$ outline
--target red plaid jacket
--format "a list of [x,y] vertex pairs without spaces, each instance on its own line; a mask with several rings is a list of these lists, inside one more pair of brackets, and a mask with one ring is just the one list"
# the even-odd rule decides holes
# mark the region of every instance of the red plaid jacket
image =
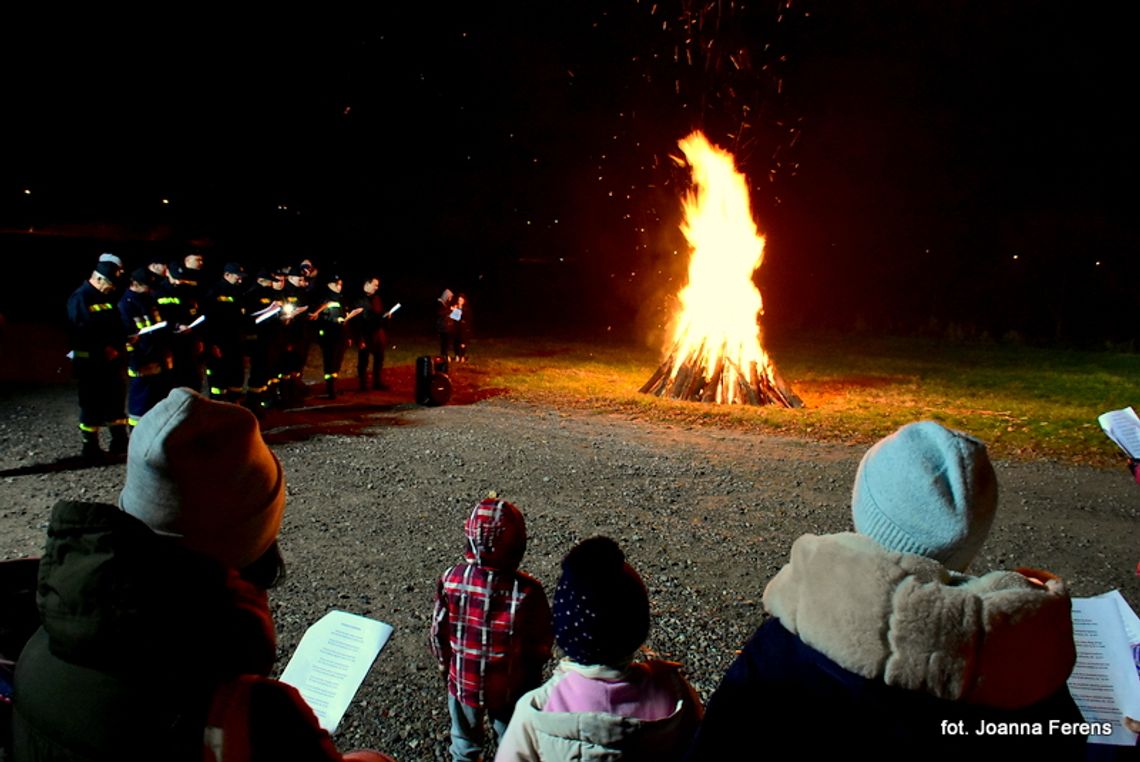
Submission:
[[542,584],[527,574],[512,570],[500,570],[465,562],[455,566],[444,574],[438,584],[432,623],[431,647],[440,665],[448,670],[449,692],[461,703],[494,711],[510,709],[521,694],[541,684],[541,670],[550,657],[553,640],[551,612]]

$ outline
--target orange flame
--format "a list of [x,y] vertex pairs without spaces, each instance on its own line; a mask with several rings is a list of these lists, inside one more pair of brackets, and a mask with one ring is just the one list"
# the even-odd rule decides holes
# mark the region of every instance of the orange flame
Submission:
[[[735,402],[738,376],[747,384],[752,362],[760,375],[770,375],[770,361],[761,344],[757,318],[763,311],[762,298],[751,277],[763,260],[765,239],[758,231],[752,215],[746,179],[736,168],[731,154],[712,145],[699,130],[678,142],[692,171],[693,186],[683,199],[682,231],[691,248],[687,283],[678,296],[682,308],[673,327],[670,350],[675,358],[694,359],[711,372],[719,361],[723,362],[723,376],[715,397],[717,402]],[[670,377],[675,377],[682,364],[674,361]]]

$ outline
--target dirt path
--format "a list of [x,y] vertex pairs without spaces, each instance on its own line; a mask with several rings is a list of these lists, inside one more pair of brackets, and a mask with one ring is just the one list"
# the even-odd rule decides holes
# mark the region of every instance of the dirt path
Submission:
[[[266,423],[266,436],[286,467],[289,502],[281,539],[290,568],[289,580],[272,594],[282,667],[306,626],[334,607],[394,623],[397,633],[374,667],[337,735],[342,748],[369,744],[405,760],[445,758],[447,723],[444,685],[425,646],[435,578],[462,555],[462,522],[472,503],[492,488],[521,507],[527,517],[530,541],[524,567],[553,589],[561,556],[575,541],[599,533],[617,538],[649,586],[655,619],[649,646],[661,656],[683,662],[697,690],[707,697],[739,646],[762,620],[760,597],[765,583],[784,563],[790,544],[800,533],[848,530],[850,486],[862,449],[709,429],[684,430],[577,412],[567,413],[512,402],[508,395],[431,410],[402,403],[408,391],[398,387],[392,396],[346,395],[334,404],[311,403],[304,411],[275,413]],[[1078,596],[1119,588],[1134,607],[1140,607],[1138,521],[1140,490],[1123,472],[1044,463],[997,463],[1002,495],[998,518],[975,570],[1024,565],[1049,568],[1067,579]],[[83,468],[69,458],[78,451],[73,390],[68,385],[14,386],[0,386],[0,558],[38,554],[50,506],[61,497],[114,501],[122,484],[123,465]]]

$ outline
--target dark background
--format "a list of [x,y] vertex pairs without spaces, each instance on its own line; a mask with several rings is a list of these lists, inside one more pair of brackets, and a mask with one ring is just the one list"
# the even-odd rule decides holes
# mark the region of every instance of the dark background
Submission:
[[82,281],[99,251],[114,250],[133,260],[155,248],[175,257],[189,245],[204,246],[212,269],[233,258],[252,268],[314,257],[325,271],[380,272],[388,301],[408,305],[404,320],[419,320],[443,286],[471,294],[478,326],[646,338],[662,323],[681,278],[685,249],[676,227],[687,175],[670,160],[678,139],[697,126],[735,153],[753,188],[754,214],[769,243],[759,274],[769,331],[862,330],[1129,347],[1136,337],[1136,166],[1134,16],[1116,5],[1045,2],[613,2],[505,2],[454,9],[444,4],[402,4],[369,13],[267,14],[252,19],[213,14],[9,18],[3,33],[5,168],[0,175],[0,309],[12,318],[59,319],[66,295]]

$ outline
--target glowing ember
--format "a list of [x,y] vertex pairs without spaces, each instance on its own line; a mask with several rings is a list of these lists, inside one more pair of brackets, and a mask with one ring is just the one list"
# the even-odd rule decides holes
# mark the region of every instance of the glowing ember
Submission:
[[710,144],[699,130],[678,143],[692,172],[693,186],[683,200],[682,231],[691,248],[687,284],[678,295],[681,309],[675,320],[663,364],[640,391],[673,398],[730,403],[763,404],[774,403],[792,407],[802,407],[802,402],[780,378],[761,344],[758,320],[763,310],[762,298],[751,278],[763,259],[764,241],[753,220],[745,177],[736,170],[732,155]]

